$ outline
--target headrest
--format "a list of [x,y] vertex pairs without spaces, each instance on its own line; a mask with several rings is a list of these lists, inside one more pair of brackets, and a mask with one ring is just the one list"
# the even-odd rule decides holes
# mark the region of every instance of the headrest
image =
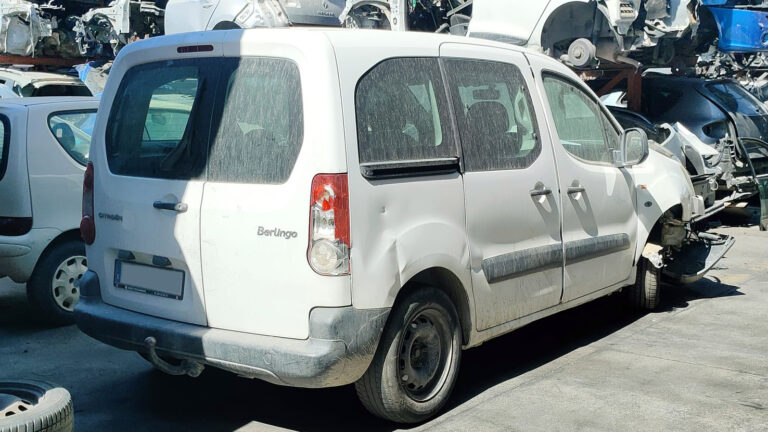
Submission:
[[482,101],[474,104],[470,107],[467,113],[467,120],[474,136],[489,135],[493,136],[507,133],[510,128],[509,118],[508,113],[504,105],[496,101]]

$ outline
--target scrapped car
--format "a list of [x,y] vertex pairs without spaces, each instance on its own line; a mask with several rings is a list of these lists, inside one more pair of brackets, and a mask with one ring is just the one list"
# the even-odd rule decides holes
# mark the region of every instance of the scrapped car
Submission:
[[59,324],[73,322],[72,311],[79,297],[78,281],[86,269],[85,247],[79,235],[82,188],[81,182],[89,153],[91,132],[95,122],[98,100],[90,97],[46,98],[19,98],[0,101],[0,125],[3,141],[0,147],[0,246],[0,278],[8,276],[17,283],[26,283],[28,298],[41,320]]
[[465,35],[472,12],[472,0],[346,0],[346,5],[338,18],[345,28],[360,28],[405,31],[448,32],[459,35]]
[[585,68],[596,66],[599,61],[635,64],[667,64],[677,57],[689,57],[707,50],[717,36],[717,29],[708,10],[700,5],[698,0],[563,0],[541,1],[519,0],[417,0],[347,0],[347,5],[339,18],[346,27],[449,32],[525,46],[541,51],[574,67]]
[[49,1],[3,0],[0,4],[0,53],[24,56],[42,55],[56,57],[93,57],[112,58],[125,45],[134,40],[163,34],[164,7],[166,0],[148,1],[114,0],[105,7],[91,8],[98,2],[81,0],[63,1]]
[[768,1],[762,0],[701,0],[702,5],[707,6],[712,15],[717,26],[719,36],[717,47],[720,52],[761,52],[768,51],[768,18],[765,14],[768,10]]
[[19,97],[62,96],[92,96],[90,91],[83,82],[76,77],[66,75],[31,71],[25,71],[7,68],[0,68],[0,97],[4,99],[8,98]]
[[0,4],[0,52],[13,55],[30,56],[34,54],[37,42],[53,34],[53,24],[40,9],[40,5],[24,0],[3,0]]
[[476,0],[473,6],[473,14],[469,26],[469,35],[497,40],[530,47],[541,51],[574,67],[585,68],[594,67],[598,61],[607,61],[611,63],[648,64],[668,64],[677,58],[695,57],[698,53],[705,52],[716,38],[717,30],[707,9],[701,6],[698,0],[559,0],[545,1],[507,0]]
[[82,236],[86,243],[89,269],[80,281],[81,297],[74,311],[80,329],[103,343],[138,352],[162,372],[198,376],[206,365],[282,385],[326,388],[354,383],[363,405],[375,415],[398,422],[419,422],[434,415],[446,402],[456,381],[462,351],[533,321],[623,289],[636,308],[657,308],[662,274],[687,281],[700,277],[734,244],[731,237],[691,231],[689,221],[704,207],[677,158],[651,149],[641,129],[623,131],[592,91],[570,69],[546,56],[486,40],[413,32],[260,29],[189,33],[150,39],[129,45],[118,55],[103,95],[83,186]]
[[602,99],[616,119],[625,129],[638,128],[642,129],[651,140],[671,153],[686,167],[697,195],[703,197],[705,206],[705,212],[696,216],[695,220],[702,220],[724,209],[727,204],[743,196],[737,192],[718,197],[718,192],[720,185],[733,177],[733,166],[731,162],[730,148],[722,147],[718,150],[704,143],[683,125],[679,123],[672,124],[665,123],[657,126],[641,114],[621,107],[608,105],[609,102],[620,102],[609,98]]
[[122,47],[136,39],[141,39],[163,34],[165,10],[160,6],[166,1],[147,1],[113,0],[107,7],[95,8],[91,9],[81,16],[70,16],[66,18],[65,22],[70,29],[81,56],[114,57]]
[[700,140],[718,150],[721,159],[730,158],[733,168],[731,177],[724,178],[723,190],[725,194],[736,191],[749,195],[757,194],[757,177],[768,175],[768,125],[768,114],[764,105],[737,83],[729,79],[710,80],[698,78],[645,73],[642,86],[642,114],[655,123],[681,123]]
[[340,26],[338,18],[344,4],[344,0],[275,0],[269,1],[247,0],[169,0],[166,7],[165,34],[171,34],[196,31],[264,27],[309,26]]

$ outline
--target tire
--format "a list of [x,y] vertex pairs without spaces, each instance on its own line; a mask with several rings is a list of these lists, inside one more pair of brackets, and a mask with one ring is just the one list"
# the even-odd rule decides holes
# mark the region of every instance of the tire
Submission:
[[652,265],[646,258],[642,257],[638,265],[638,272],[635,284],[631,286],[627,289],[627,298],[631,307],[636,310],[641,311],[651,311],[656,309],[660,303],[660,280],[661,270]]
[[74,413],[70,393],[65,389],[42,381],[20,380],[18,381],[0,381],[0,432],[74,432]]
[[87,263],[84,244],[79,241],[70,240],[61,243],[48,250],[39,260],[27,285],[27,293],[28,299],[42,321],[55,325],[66,325],[74,323],[73,309],[79,299],[79,287],[75,286],[75,282],[81,278],[86,269]]
[[[373,360],[363,377],[354,384],[358,397],[367,410],[378,417],[398,423],[416,423],[424,421],[436,415],[448,400],[456,381],[461,357],[462,332],[457,312],[450,299],[442,292],[431,287],[423,287],[409,293],[397,303],[391,314]],[[421,376],[414,372],[423,372]]]

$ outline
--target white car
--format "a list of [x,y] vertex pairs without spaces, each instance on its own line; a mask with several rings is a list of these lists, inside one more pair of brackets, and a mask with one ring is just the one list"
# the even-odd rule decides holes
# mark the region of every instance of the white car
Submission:
[[519,0],[476,0],[473,5],[472,18],[468,27],[468,36],[486,38],[524,46],[541,51],[574,67],[581,68],[594,66],[600,60],[637,66],[644,64],[670,64],[676,56],[696,58],[703,45],[708,47],[718,34],[708,10],[700,5],[698,0],[557,0],[541,1]]
[[[662,268],[684,279],[707,270],[678,252],[697,248],[686,222],[703,206],[679,160],[650,148],[642,130],[623,131],[592,91],[569,69],[549,57],[489,41],[413,32],[262,29],[180,34],[138,42],[122,50],[108,79],[94,132],[94,143],[84,182],[82,231],[90,268],[80,281],[81,297],[75,311],[77,325],[89,335],[111,345],[138,352],[164,372],[197,376],[206,365],[278,384],[302,387],[327,387],[355,383],[362,403],[374,414],[398,422],[419,422],[433,415],[445,404],[456,380],[462,351],[548,315],[624,289],[637,308],[657,307]],[[711,236],[710,261],[716,261],[733,242],[728,237]]]
[[91,92],[88,88],[80,79],[66,75],[31,71],[24,71],[6,68],[0,68],[0,98],[4,99],[17,97],[70,96],[92,96]]
[[272,0],[268,1],[246,0],[168,0],[165,11],[165,35],[196,31],[262,27],[311,26],[340,26],[339,17],[346,0]]
[[91,132],[95,122],[98,100],[90,97],[46,98],[19,98],[0,101],[0,128],[4,139],[0,147],[0,278],[8,276],[18,283],[27,283],[28,297],[42,319],[57,324],[72,323],[72,311],[79,297],[78,280],[86,270],[85,250],[79,231],[82,190],[82,179],[89,153]]

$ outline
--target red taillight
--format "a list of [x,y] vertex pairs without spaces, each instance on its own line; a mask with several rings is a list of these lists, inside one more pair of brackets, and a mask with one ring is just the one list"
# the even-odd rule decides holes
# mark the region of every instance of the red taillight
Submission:
[[311,189],[310,214],[310,238],[308,256],[310,264],[315,271],[324,275],[341,275],[349,273],[349,251],[351,246],[350,231],[348,184],[347,174],[321,174],[314,177]]
[[83,184],[82,217],[80,227],[81,236],[86,244],[91,245],[95,240],[94,204],[94,168],[92,162],[87,163]]

